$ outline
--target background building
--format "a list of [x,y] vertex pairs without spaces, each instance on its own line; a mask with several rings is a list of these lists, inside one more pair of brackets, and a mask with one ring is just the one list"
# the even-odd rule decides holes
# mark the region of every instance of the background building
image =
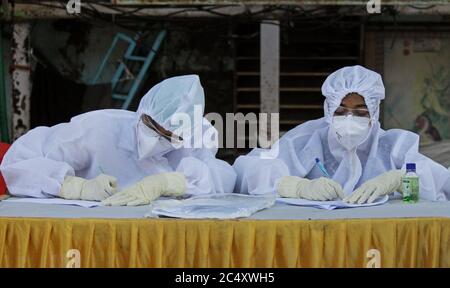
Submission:
[[[122,107],[122,101],[112,99],[111,80],[119,64],[126,64],[128,74],[119,81],[120,90],[128,91],[139,72],[139,66],[123,57],[128,45],[122,40],[113,50],[99,78],[95,80],[103,59],[117,34],[122,33],[136,40],[138,52],[146,56],[162,30],[166,33],[128,109],[134,110],[140,99],[150,87],[167,77],[183,74],[198,74],[206,91],[206,112],[229,113],[280,112],[280,133],[284,132],[306,121],[323,116],[323,97],[319,88],[329,73],[343,66],[361,64],[382,74],[387,89],[381,120],[384,128],[402,128],[420,133],[423,152],[446,166],[450,166],[450,32],[450,3],[446,1],[306,1],[299,0],[281,1],[174,1],[130,0],[94,1],[82,0],[77,1],[2,1],[2,53],[3,81],[1,87],[1,135],[4,142],[12,141],[33,127],[60,123],[81,112],[103,108]],[[246,153],[249,149],[223,148],[218,155],[231,161],[241,153]]]

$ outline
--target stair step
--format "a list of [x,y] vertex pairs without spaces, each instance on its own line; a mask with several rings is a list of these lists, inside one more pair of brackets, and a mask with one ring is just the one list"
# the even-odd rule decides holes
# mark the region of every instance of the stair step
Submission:
[[113,99],[120,100],[125,100],[129,97],[128,96],[127,94],[123,94],[113,93],[112,96]]
[[125,56],[124,58],[128,60],[137,61],[145,62],[147,58],[145,57],[137,56],[133,56],[134,55],[130,56]]

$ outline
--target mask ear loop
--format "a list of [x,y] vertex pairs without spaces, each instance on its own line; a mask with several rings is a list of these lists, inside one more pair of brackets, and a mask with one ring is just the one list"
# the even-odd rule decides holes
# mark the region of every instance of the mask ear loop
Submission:
[[[362,142],[361,143],[361,144],[366,142],[371,136],[374,125],[372,125],[373,121],[372,115],[370,118],[369,116],[369,121],[368,126],[369,126],[367,135],[366,136]],[[369,113],[370,115],[370,111],[369,109]]]

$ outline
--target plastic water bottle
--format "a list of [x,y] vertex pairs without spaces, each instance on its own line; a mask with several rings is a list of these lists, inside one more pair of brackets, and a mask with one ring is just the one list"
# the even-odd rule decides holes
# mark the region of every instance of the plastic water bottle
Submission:
[[406,166],[406,173],[403,177],[402,179],[403,191],[403,202],[410,203],[414,203],[418,201],[419,197],[419,178],[417,174],[416,173],[416,167],[415,163],[407,163]]

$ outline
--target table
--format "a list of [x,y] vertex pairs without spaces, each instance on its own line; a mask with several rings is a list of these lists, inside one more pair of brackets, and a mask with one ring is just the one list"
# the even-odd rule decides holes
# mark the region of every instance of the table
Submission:
[[335,210],[331,211],[278,204],[247,219],[229,220],[187,220],[164,218],[157,219],[141,218],[148,210],[148,206],[132,207],[106,207],[86,208],[70,206],[0,202],[0,267],[65,267],[71,258],[66,255],[72,249],[79,250],[81,267],[366,267],[369,260],[366,253],[373,248],[379,251],[381,267],[450,267],[450,202],[430,202],[422,201],[416,204],[404,204],[399,201],[392,201],[382,206]]

